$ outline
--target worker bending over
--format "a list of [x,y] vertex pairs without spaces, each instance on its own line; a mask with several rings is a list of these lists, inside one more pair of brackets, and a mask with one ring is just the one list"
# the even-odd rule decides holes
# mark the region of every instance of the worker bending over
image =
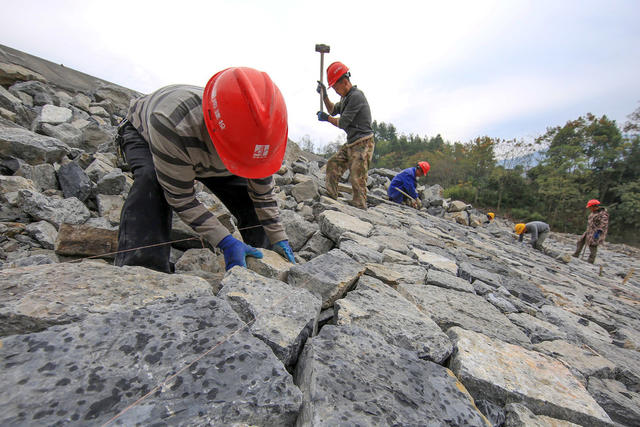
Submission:
[[419,197],[416,189],[418,177],[426,176],[430,168],[429,162],[423,161],[418,163],[415,167],[408,168],[397,174],[392,180],[387,192],[388,196],[390,200],[400,204],[404,203],[415,208],[419,208]]
[[515,225],[515,231],[519,236],[518,242],[522,242],[523,240],[524,234],[531,234],[530,243],[533,248],[544,252],[542,245],[544,241],[548,236],[550,231],[550,228],[548,224],[541,221],[533,221],[528,223],[519,223]]
[[[286,147],[288,130],[286,106],[282,94],[266,73],[250,68],[234,68],[219,71],[208,82],[205,88],[185,85],[168,86],[135,100],[118,129],[118,142],[133,172],[134,182],[122,209],[118,240],[118,252],[115,265],[137,265],[164,272],[171,272],[169,243],[173,211],[209,244],[222,250],[227,270],[234,266],[246,266],[245,256],[261,258],[263,254],[254,247],[272,248],[292,262],[296,262],[279,217],[279,211],[273,191],[274,181],[272,176],[281,166]],[[196,179],[213,192],[237,219],[239,230],[244,242],[236,239],[196,197],[195,183]]]

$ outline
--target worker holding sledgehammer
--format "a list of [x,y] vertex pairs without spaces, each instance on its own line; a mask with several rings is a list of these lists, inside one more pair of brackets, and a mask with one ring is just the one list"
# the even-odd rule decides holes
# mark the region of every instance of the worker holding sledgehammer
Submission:
[[327,69],[327,77],[328,85],[334,89],[341,97],[340,101],[334,104],[329,99],[326,88],[322,81],[318,81],[317,90],[322,96],[324,104],[329,114],[322,111],[317,112],[318,121],[326,121],[344,130],[347,134],[347,142],[328,160],[326,175],[326,187],[329,198],[338,199],[338,179],[348,167],[350,171],[350,180],[353,192],[353,200],[349,203],[358,208],[366,210],[367,185],[366,185],[368,169],[373,156],[374,146],[371,111],[364,93],[351,83],[349,69],[342,62],[333,62]]
[[387,191],[389,199],[400,204],[404,203],[417,209],[420,207],[420,203],[416,189],[417,181],[418,177],[426,176],[430,168],[429,162],[421,161],[414,167],[405,169],[394,177]]

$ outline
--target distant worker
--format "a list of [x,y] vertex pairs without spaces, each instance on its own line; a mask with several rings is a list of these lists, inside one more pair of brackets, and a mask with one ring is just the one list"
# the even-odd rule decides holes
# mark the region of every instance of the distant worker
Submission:
[[350,204],[361,209],[366,209],[367,185],[367,174],[374,150],[374,143],[371,111],[364,93],[350,82],[350,71],[342,62],[333,62],[327,69],[327,75],[328,85],[334,89],[341,97],[340,101],[334,104],[329,99],[325,85],[319,80],[316,91],[322,95],[324,104],[329,114],[321,111],[317,112],[318,121],[326,121],[344,130],[347,135],[347,140],[328,161],[326,171],[326,187],[328,196],[334,199],[338,199],[338,180],[347,169],[349,169],[353,195],[353,199]]
[[387,191],[389,199],[400,204],[404,203],[415,208],[420,208],[419,196],[416,190],[417,182],[418,177],[426,176],[430,168],[429,162],[423,161],[417,164],[417,166],[405,169],[399,173],[393,178]]
[[487,214],[487,218],[484,222],[484,224],[488,224],[490,223],[494,220],[495,216],[496,215],[492,212],[488,212]]
[[[274,183],[272,175],[280,168],[286,147],[288,130],[286,105],[282,94],[266,73],[250,68],[233,68],[218,72],[208,82],[205,88],[185,85],[167,86],[136,100],[118,129],[118,142],[133,173],[134,182],[122,210],[118,241],[118,252],[115,265],[137,265],[163,272],[171,272],[169,244],[173,210],[209,244],[222,250],[227,271],[234,266],[246,266],[246,256],[261,258],[263,254],[255,247],[272,248],[294,264],[295,259],[279,216],[279,211],[273,191]],[[237,219],[239,230],[244,242],[236,239],[196,197],[195,179],[213,192]]]
[[548,224],[541,221],[534,221],[527,223],[519,223],[515,225],[515,231],[519,236],[518,242],[522,242],[525,233],[527,233],[531,235],[530,243],[533,248],[544,252],[542,245],[544,241],[548,236],[550,231],[550,228]]
[[586,208],[590,209],[591,212],[588,218],[588,223],[586,232],[578,239],[576,251],[573,256],[578,258],[585,244],[589,246],[590,253],[588,258],[588,262],[594,264],[597,253],[598,245],[604,242],[608,230],[609,214],[606,208],[600,206],[600,201],[593,199],[588,201]]

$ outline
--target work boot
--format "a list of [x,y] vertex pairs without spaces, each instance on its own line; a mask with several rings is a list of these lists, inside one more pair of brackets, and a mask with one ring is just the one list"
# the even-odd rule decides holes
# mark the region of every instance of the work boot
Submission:
[[350,200],[346,202],[348,205],[358,208],[358,209],[367,210],[367,208],[366,204],[363,206],[357,203],[352,200]]

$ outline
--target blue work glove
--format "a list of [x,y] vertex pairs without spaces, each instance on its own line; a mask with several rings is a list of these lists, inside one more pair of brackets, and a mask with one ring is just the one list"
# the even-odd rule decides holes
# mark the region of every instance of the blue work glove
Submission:
[[323,96],[323,98],[327,96],[327,92],[326,87],[321,81],[318,81],[318,85],[317,86],[316,91]]
[[328,121],[329,116],[327,113],[321,111],[317,112],[318,121]]
[[228,235],[218,243],[217,247],[221,249],[223,252],[225,263],[225,270],[227,271],[236,266],[246,267],[246,256],[251,256],[257,258],[262,258],[263,256],[262,252],[255,248],[254,248],[235,238],[231,235]]
[[594,233],[593,238],[594,240],[598,240],[598,239],[602,232],[602,230],[598,230]]
[[289,240],[283,240],[278,242],[273,246],[273,250],[285,258],[291,263],[296,264],[293,252],[288,241]]

